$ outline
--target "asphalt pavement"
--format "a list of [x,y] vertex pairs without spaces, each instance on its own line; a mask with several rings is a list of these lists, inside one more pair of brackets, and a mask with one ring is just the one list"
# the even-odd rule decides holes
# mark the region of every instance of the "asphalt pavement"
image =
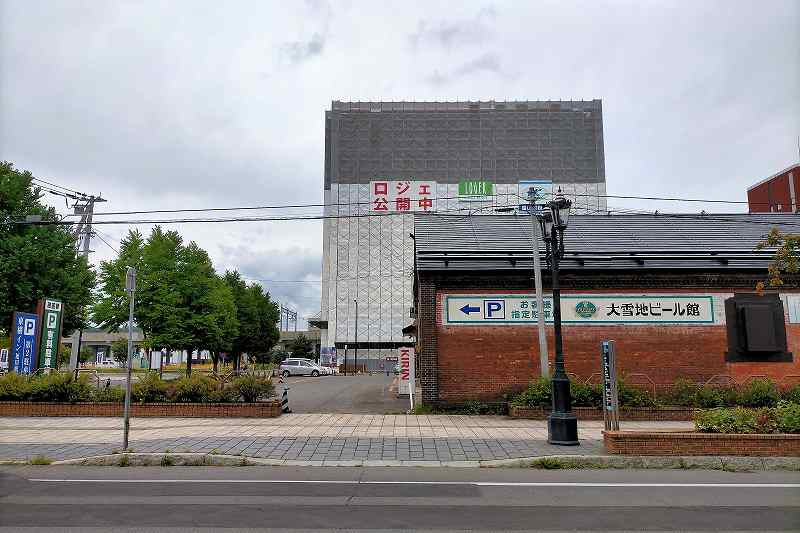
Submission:
[[0,531],[210,531],[233,527],[243,531],[284,530],[520,530],[553,531],[797,531],[800,527],[800,474],[793,472],[734,473],[715,471],[624,471],[587,470],[541,471],[528,469],[240,467],[150,468],[21,466],[0,468]]
[[[361,413],[378,414],[394,414],[405,413],[409,407],[409,399],[398,399],[393,384],[396,378],[394,374],[389,375],[383,374],[347,376],[339,375],[312,377],[289,377],[284,379],[288,391],[290,408],[296,413],[340,413],[357,414]],[[282,390],[279,384],[276,391],[280,395]]]

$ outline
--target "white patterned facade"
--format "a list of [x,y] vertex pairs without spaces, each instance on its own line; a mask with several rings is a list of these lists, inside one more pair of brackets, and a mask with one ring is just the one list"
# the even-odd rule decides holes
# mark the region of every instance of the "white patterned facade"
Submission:
[[[337,346],[341,360],[344,344],[352,345],[356,339],[355,299],[358,301],[358,328],[359,360],[382,358],[387,355],[396,355],[396,347],[386,345],[410,341],[401,330],[412,322],[410,311],[413,306],[414,259],[414,243],[410,236],[414,231],[412,214],[371,216],[370,184],[332,183],[329,190],[323,191],[327,217],[323,224],[323,261],[321,311],[320,319],[328,325],[322,331],[321,346]],[[458,199],[458,183],[437,183],[433,210],[440,215],[469,215],[492,214],[496,208],[520,205],[521,201],[517,184],[494,184],[495,193],[492,201],[467,201]],[[572,199],[575,213],[596,214],[606,211],[605,183],[555,183],[554,191],[561,187],[563,194]],[[353,359],[351,350],[347,359]]]

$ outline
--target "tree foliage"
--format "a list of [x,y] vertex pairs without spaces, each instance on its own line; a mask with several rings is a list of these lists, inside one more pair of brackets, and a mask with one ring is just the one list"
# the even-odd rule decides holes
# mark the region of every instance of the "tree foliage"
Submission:
[[67,334],[77,327],[86,325],[85,315],[81,310],[91,302],[91,291],[95,283],[95,275],[84,259],[77,256],[73,237],[65,226],[55,225],[30,225],[14,223],[30,215],[41,216],[42,221],[56,221],[57,217],[55,210],[43,203],[41,189],[32,185],[32,173],[17,171],[11,163],[1,162],[0,167],[0,336],[11,323],[13,311],[33,312],[39,299],[46,297],[58,299],[64,303],[64,333]]
[[768,248],[777,248],[772,261],[768,267],[768,279],[758,283],[757,288],[758,292],[763,292],[767,286],[774,288],[779,288],[785,283],[783,278],[785,274],[798,274],[800,271],[800,234],[791,234],[782,232],[777,228],[773,228],[764,240],[757,244],[756,249],[760,250]]
[[128,351],[127,340],[123,339],[116,339],[112,344],[111,349],[111,353],[113,358],[116,362],[122,366],[127,366],[127,361]]
[[306,358],[313,358],[315,350],[313,341],[304,335],[300,334],[288,344],[288,348],[293,357]]
[[278,323],[279,319],[279,310],[277,306],[271,299],[269,293],[265,293],[260,284],[255,283],[247,284],[237,271],[227,271],[224,276],[224,281],[229,288],[234,298],[239,326],[238,333],[233,339],[230,350],[237,357],[245,352],[259,362],[263,362],[279,339]]
[[[146,240],[137,232],[130,232],[124,240],[118,258],[101,264],[101,294],[93,309],[93,319],[111,332],[128,321],[128,296],[124,289],[126,266],[137,267],[134,319],[143,332],[146,347],[165,350],[209,350],[216,362],[218,352],[236,350],[240,332],[239,307],[237,297],[239,287],[234,287],[216,273],[208,253],[193,242],[186,244],[177,232],[164,230],[157,225]],[[245,286],[243,311],[249,328],[251,321],[258,321],[259,306],[257,302],[250,303],[247,296],[249,288]]]

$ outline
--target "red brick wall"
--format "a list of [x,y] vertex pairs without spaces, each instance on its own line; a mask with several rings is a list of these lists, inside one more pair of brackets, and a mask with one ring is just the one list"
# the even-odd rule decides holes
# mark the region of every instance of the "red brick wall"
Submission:
[[[649,379],[631,374],[643,373],[658,385],[672,384],[678,377],[702,382],[717,374],[728,374],[741,381],[752,375],[764,375],[780,381],[788,375],[800,375],[800,324],[787,324],[788,349],[795,355],[793,363],[726,363],[727,337],[725,324],[702,326],[676,325],[643,325],[563,326],[563,342],[567,371],[582,382],[600,371],[600,342],[609,338],[616,341],[618,373],[627,375],[629,384],[649,385]],[[520,390],[540,374],[538,355],[538,335],[535,326],[442,326],[443,295],[447,293],[492,292],[484,290],[476,291],[437,291],[436,344],[438,367],[438,401],[457,402],[473,398],[494,399],[506,392]],[[554,360],[553,327],[547,325],[550,361]],[[648,291],[617,291],[608,292],[641,294]],[[720,298],[731,296],[733,290],[719,293]],[[506,293],[531,292],[505,289]],[[708,293],[693,289],[691,293]],[[596,375],[592,380],[600,382]],[[597,293],[602,291],[579,291]]]
[[615,431],[608,431],[603,433],[606,453],[632,455],[682,455],[691,456],[706,455],[794,457],[800,456],[800,435],[788,434],[769,434],[765,435],[753,434],[734,435],[705,433],[686,433]]

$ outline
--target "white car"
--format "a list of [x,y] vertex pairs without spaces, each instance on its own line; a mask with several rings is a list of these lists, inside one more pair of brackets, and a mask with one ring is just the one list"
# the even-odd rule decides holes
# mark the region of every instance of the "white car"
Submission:
[[330,373],[326,368],[319,365],[312,360],[303,358],[288,358],[280,364],[280,368],[279,369],[282,376],[287,377],[293,375],[309,375],[315,377],[322,375],[329,375]]

